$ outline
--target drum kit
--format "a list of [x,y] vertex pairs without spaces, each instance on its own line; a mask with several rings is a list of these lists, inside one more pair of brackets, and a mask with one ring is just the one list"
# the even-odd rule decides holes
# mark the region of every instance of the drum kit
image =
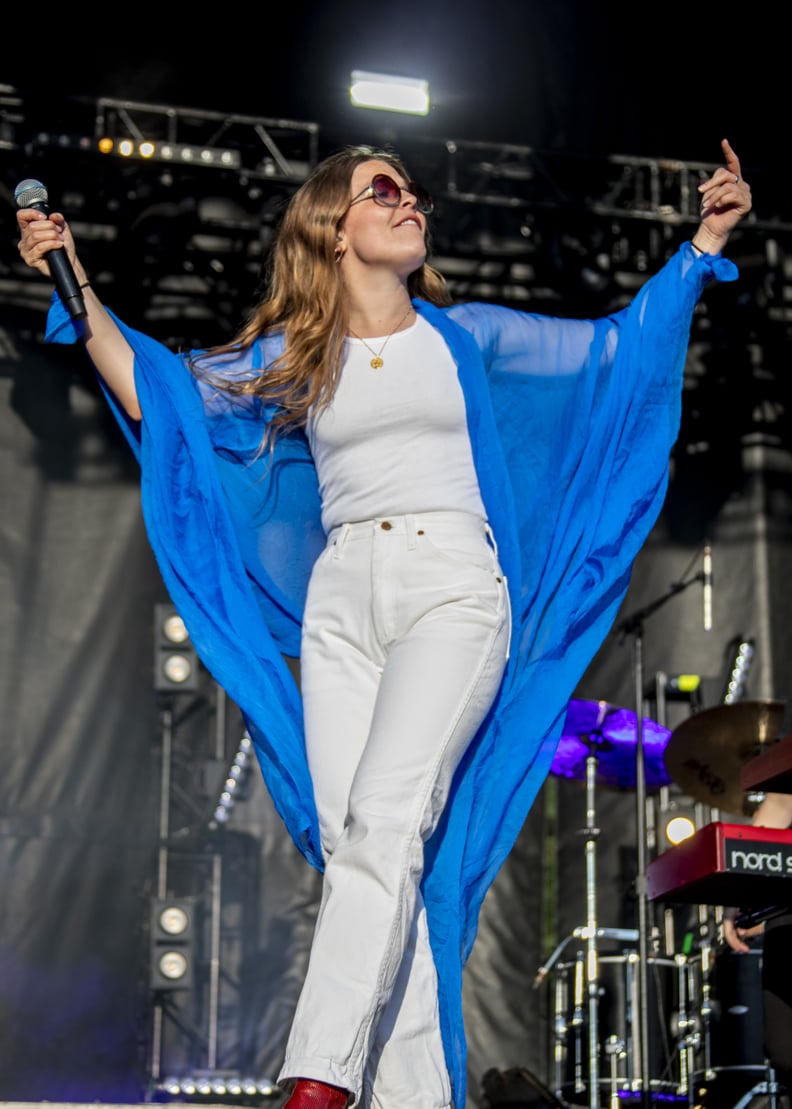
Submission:
[[[597,789],[635,790],[637,775],[643,775],[645,804],[680,794],[692,800],[699,820],[719,820],[720,810],[747,818],[751,808],[741,784],[741,772],[746,763],[778,739],[784,712],[783,701],[742,701],[696,712],[673,731],[609,702],[571,701],[551,774],[585,783],[586,813],[584,829],[586,922],[561,941],[537,974],[534,985],[548,982],[551,1020],[549,1085],[561,1103],[598,1109],[604,1101],[613,1109],[626,1102],[673,1102],[716,1109],[742,1108],[757,1091],[769,1093],[774,1104],[777,1086],[762,1049],[760,951],[737,957],[717,939],[723,909],[711,905],[687,906],[688,919],[695,919],[678,951],[673,922],[674,905],[661,906],[664,926],[638,918],[638,929],[600,927],[596,893]],[[652,933],[640,943],[642,926]]]

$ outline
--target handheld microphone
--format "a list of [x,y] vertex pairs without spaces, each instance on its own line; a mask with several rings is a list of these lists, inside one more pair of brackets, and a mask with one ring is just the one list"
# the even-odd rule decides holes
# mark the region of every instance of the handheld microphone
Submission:
[[[56,288],[72,319],[82,319],[87,315],[83,297],[74,270],[64,248],[49,251],[46,259]],[[40,182],[34,179],[25,179],[17,185],[14,195],[18,208],[31,208],[49,215],[48,194],[46,187]]]
[[705,631],[711,630],[712,626],[712,553],[710,545],[706,544],[703,550],[702,567],[703,595],[703,626]]

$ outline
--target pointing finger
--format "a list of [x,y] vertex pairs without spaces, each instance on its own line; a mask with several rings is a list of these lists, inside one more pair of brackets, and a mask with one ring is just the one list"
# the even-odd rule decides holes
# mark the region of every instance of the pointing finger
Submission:
[[727,168],[731,174],[732,172],[739,181],[741,175],[740,161],[727,139],[723,139],[721,144]]

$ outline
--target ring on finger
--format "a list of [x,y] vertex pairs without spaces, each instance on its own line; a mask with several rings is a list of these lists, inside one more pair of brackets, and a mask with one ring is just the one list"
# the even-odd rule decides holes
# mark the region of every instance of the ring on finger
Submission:
[[734,183],[737,184],[740,182],[740,177],[736,175]]

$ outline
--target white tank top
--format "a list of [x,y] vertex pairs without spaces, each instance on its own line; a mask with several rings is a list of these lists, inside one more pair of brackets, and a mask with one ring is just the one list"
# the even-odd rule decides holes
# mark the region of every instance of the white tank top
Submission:
[[[341,374],[330,406],[308,420],[307,432],[318,475],[325,532],[341,524],[392,515],[442,510],[462,511],[485,517],[467,428],[465,406],[456,366],[441,335],[420,316],[412,327],[391,336],[384,347],[382,368],[371,368],[372,351],[360,340],[348,337]],[[366,339],[373,351],[380,351],[386,337]]]

